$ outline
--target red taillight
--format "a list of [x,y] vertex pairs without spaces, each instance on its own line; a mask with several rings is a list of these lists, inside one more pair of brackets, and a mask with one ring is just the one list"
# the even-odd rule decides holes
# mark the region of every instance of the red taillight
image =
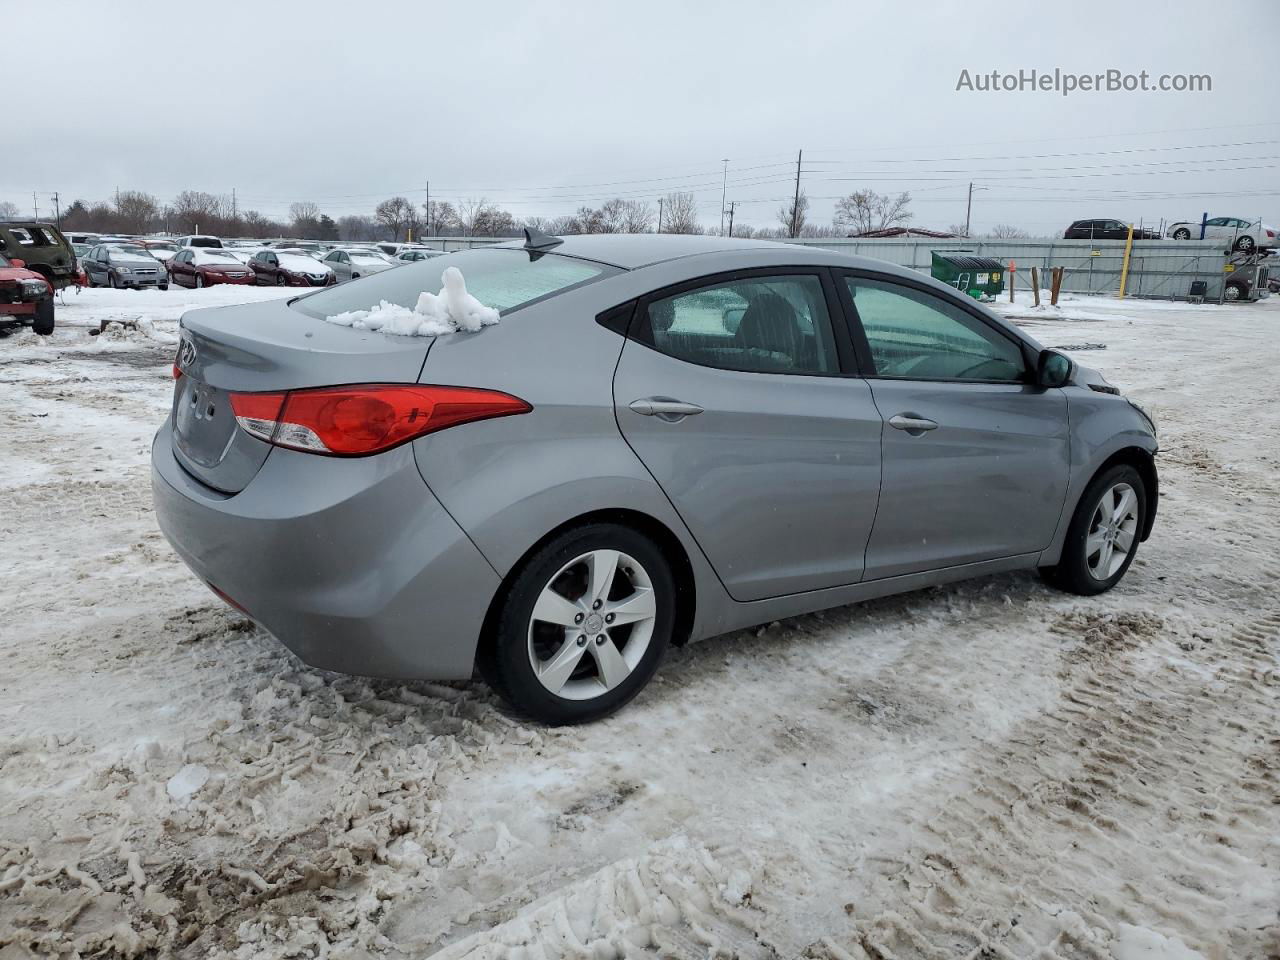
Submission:
[[346,456],[360,456],[381,452],[429,433],[472,421],[525,413],[533,408],[525,401],[500,391],[452,386],[370,384],[300,390],[283,393],[230,394],[231,407],[241,427],[254,436],[278,446],[308,452]]
[[175,381],[179,379],[183,375],[181,370],[177,363],[175,362],[172,367],[172,376]]

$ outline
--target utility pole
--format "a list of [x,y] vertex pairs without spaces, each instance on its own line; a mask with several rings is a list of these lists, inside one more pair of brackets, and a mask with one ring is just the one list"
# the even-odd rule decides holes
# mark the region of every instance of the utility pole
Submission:
[[118,213],[120,206],[120,193],[118,185],[115,190],[115,205]]
[[658,220],[656,229],[656,233],[661,233],[662,220],[663,214],[663,208],[664,198],[660,197],[658,200],[659,206]]
[[233,186],[232,193],[232,220],[233,222],[237,220],[238,216],[237,197],[236,188]]
[[966,209],[965,235],[966,239],[970,233],[970,222],[973,187],[973,182],[970,180],[968,188],[968,197]]
[[33,190],[33,219],[39,221],[39,213],[37,193]]
[[797,165],[795,189],[792,218],[791,237],[794,238],[798,236],[798,226],[801,170],[802,150],[798,153]]
[[721,161],[724,165],[722,184],[722,199],[720,229],[720,236],[725,236],[725,203],[727,192],[727,167],[729,160],[726,158]]
[[738,201],[733,201],[728,204],[729,212],[729,219],[728,236],[732,239],[733,231],[734,211]]
[[55,207],[55,222],[59,229],[61,229],[61,225],[60,202],[59,193],[55,191],[52,195],[52,197]]
[[431,236],[431,212],[430,199],[429,180],[426,183],[426,199],[424,204],[424,208],[426,213],[426,220],[427,236]]

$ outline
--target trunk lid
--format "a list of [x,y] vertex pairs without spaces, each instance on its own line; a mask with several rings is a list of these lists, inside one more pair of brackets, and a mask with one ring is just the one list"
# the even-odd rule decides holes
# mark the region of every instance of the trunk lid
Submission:
[[416,383],[434,338],[402,337],[335,325],[293,309],[283,300],[193,311],[182,317],[177,361],[182,374],[176,382],[172,408],[174,453],[180,464],[202,483],[227,494],[241,491],[261,468],[272,448],[240,428],[230,407],[230,392],[260,392],[363,383]]

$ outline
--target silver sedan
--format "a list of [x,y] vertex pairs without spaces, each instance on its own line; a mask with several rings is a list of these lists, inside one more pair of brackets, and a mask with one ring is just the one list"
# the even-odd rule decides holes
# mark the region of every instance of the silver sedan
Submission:
[[[1051,585],[1085,596],[1111,589],[1124,575],[1153,526],[1158,500],[1155,425],[1112,385],[949,287],[891,264],[765,241],[649,235],[529,239],[443,256],[298,298],[191,312],[183,318],[172,412],[153,443],[153,486],[159,524],[184,560],[213,590],[318,668],[393,678],[469,679],[476,668],[515,707],[548,723],[579,722],[615,711],[645,687],[668,647],[776,619],[986,574],[1037,569]],[[452,267],[462,272],[470,297],[501,315],[476,331],[405,337],[350,324],[373,308],[405,315]]]

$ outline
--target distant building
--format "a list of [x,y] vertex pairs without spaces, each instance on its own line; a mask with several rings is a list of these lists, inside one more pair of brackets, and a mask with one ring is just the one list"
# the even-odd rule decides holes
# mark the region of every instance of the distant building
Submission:
[[957,234],[916,227],[891,227],[860,233],[849,234],[848,237],[865,238],[946,239],[959,238]]

